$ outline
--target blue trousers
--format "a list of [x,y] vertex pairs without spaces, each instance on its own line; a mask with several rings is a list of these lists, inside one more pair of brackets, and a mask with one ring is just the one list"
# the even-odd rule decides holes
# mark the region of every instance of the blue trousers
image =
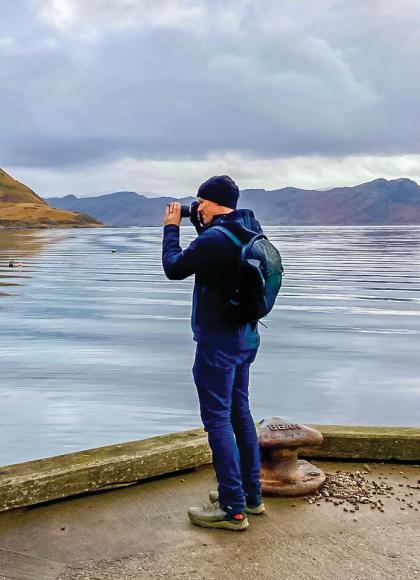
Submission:
[[198,394],[201,417],[213,456],[213,463],[218,483],[219,501],[222,508],[226,511],[234,514],[243,511],[246,500],[253,504],[260,494],[260,455],[255,426],[249,407],[249,365],[255,360],[258,348],[237,352],[229,352],[204,343],[197,343],[194,365],[192,371]]

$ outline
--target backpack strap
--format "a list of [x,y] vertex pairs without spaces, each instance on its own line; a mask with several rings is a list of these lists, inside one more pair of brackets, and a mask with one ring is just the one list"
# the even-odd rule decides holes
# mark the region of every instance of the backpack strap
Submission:
[[241,248],[241,252],[240,259],[244,259],[244,256],[246,252],[247,247],[251,245],[256,241],[260,239],[268,239],[266,235],[262,233],[254,234],[249,241],[243,242],[234,234],[227,228],[222,226],[213,226],[212,229],[216,229],[222,232],[230,238],[234,242],[237,247]]
[[242,243],[237,236],[236,236],[228,229],[222,226],[213,226],[212,229],[214,229],[218,230],[222,232],[230,238],[235,244],[237,246],[241,248],[243,244]]

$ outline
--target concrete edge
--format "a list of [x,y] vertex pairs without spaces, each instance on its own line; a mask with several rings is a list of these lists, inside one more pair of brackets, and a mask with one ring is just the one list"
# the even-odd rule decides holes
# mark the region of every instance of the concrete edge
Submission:
[[420,428],[390,427],[380,427],[321,425],[310,425],[322,433],[324,438],[322,445],[318,447],[300,449],[300,456],[309,458],[330,459],[344,459],[370,461],[407,462],[420,463]]
[[[197,429],[73,453],[8,466],[0,467],[0,511],[23,507],[80,494],[108,489],[131,484],[150,478],[211,463],[211,452],[208,446],[206,433],[201,429]],[[389,461],[420,462],[420,428],[382,427],[364,427],[311,425],[324,434],[323,444],[316,448],[302,448],[300,457],[335,459],[348,459],[370,461]]]

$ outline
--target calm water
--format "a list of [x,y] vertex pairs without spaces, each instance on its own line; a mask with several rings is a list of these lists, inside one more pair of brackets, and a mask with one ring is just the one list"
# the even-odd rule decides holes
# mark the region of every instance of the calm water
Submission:
[[[191,371],[195,348],[190,327],[192,278],[182,281],[167,281],[161,266],[161,227],[122,229],[0,232],[0,416],[1,428],[0,465],[200,426],[198,409]],[[251,371],[251,394],[255,420],[278,414],[295,422],[419,426],[420,418],[420,227],[266,227],[266,232],[281,251],[287,276],[276,306],[261,332],[261,349]],[[194,229],[183,226],[181,240],[183,247],[196,236]],[[22,260],[24,268],[8,269],[8,258]]]

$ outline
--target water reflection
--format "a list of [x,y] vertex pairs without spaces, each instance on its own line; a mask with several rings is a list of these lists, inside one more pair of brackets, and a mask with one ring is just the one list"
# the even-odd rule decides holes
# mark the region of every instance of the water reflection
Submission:
[[[25,279],[29,279],[32,277],[33,265],[33,258],[41,252],[50,238],[40,231],[28,230],[8,230],[4,229],[0,231],[0,296],[10,296],[14,291],[25,283]],[[17,263],[22,263],[23,266],[9,267],[9,260],[13,260]]]
[[[43,230],[14,230],[0,229],[0,265],[8,265],[9,259],[17,259],[19,260],[29,258],[38,255],[44,248],[46,243],[51,242],[51,236]],[[7,261],[7,264],[2,263]]]

